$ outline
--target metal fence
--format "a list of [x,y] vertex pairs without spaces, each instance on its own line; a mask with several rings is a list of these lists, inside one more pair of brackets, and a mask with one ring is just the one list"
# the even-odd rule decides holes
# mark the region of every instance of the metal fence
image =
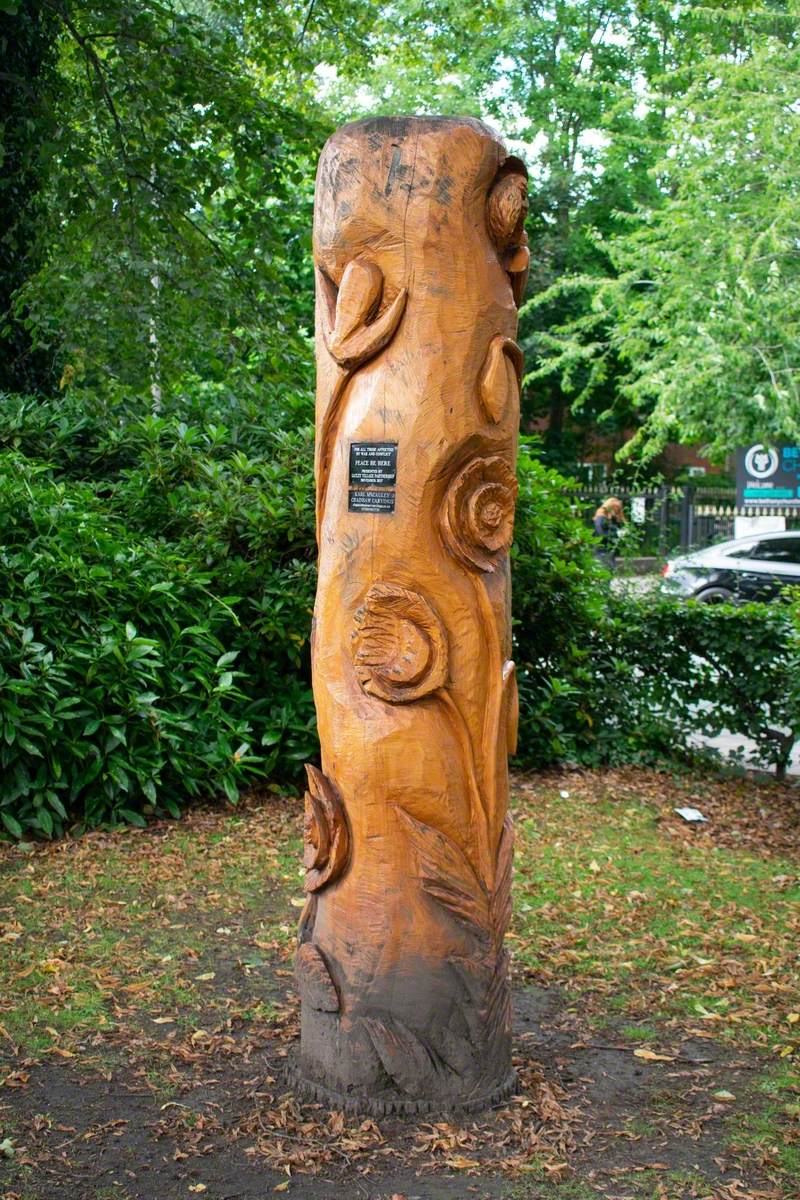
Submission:
[[689,484],[677,487],[665,485],[653,490],[647,490],[613,486],[601,492],[596,485],[564,489],[574,513],[590,523],[597,508],[610,493],[620,499],[624,507],[627,522],[624,554],[665,556],[677,550],[685,551],[701,548],[733,537],[736,517],[766,515],[785,517],[787,529],[800,529],[800,510],[788,508],[737,508],[735,489],[703,487]]

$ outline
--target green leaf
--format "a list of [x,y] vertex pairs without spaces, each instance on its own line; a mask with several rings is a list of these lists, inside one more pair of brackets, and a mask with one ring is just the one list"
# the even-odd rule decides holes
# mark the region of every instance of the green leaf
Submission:
[[0,811],[0,818],[11,836],[17,839],[21,839],[23,835],[23,829],[19,822],[10,814],[4,811]]
[[117,816],[121,818],[128,823],[138,827],[146,827],[146,822],[143,816],[139,813],[126,808],[121,808],[117,810]]

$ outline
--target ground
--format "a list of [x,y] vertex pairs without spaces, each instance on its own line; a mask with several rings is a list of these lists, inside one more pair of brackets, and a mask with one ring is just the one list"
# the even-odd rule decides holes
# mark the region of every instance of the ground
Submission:
[[[586,1200],[590,1197],[731,1200],[797,1200],[800,1187],[800,788],[777,784],[631,770],[516,777],[512,801],[518,832],[513,948],[516,1015],[515,1057],[522,1085],[514,1101],[481,1119],[372,1120],[347,1117],[295,1101],[287,1071],[298,1033],[291,961],[301,891],[299,802],[278,795],[254,797],[239,810],[198,810],[179,822],[91,835],[53,845],[0,848],[0,1193],[3,1200],[252,1200],[282,1193],[302,1199],[425,1200]],[[683,803],[702,809],[708,824],[688,826],[672,810]]]

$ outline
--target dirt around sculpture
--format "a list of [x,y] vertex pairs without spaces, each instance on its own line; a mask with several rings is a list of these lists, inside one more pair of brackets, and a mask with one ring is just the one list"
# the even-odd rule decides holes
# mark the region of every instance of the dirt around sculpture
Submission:
[[507,754],[515,747],[518,702],[510,635],[509,551],[513,529],[521,354],[513,338],[530,259],[523,226],[527,205],[527,172],[487,127],[472,119],[380,118],[344,126],[325,145],[318,171],[314,227],[317,309],[316,471],[319,578],[312,642],[314,689],[322,751],[322,771],[309,765],[305,828],[306,905],[301,922],[297,977],[303,1007],[299,1079],[306,1092],[337,1106],[379,1113],[481,1108],[509,1094],[515,1085],[510,1058],[510,1002],[504,934],[509,920],[513,833],[508,812]]

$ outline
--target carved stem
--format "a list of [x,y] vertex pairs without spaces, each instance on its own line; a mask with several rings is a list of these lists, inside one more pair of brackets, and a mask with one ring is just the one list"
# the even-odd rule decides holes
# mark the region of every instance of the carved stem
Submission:
[[475,830],[478,842],[475,863],[478,875],[483,881],[489,894],[493,888],[494,870],[493,857],[490,848],[490,832],[491,826],[490,815],[478,782],[473,748],[469,730],[464,717],[453,698],[447,691],[443,690],[437,693],[437,698],[445,709],[450,719],[451,726],[459,742],[463,763],[469,786],[473,820],[472,825]]
[[497,754],[503,692],[501,643],[496,617],[489,594],[485,576],[472,575],[481,620],[481,624],[487,650],[487,692],[484,711],[482,739],[483,785],[486,804],[489,842],[492,856],[496,853],[497,841],[498,807],[497,784]]

